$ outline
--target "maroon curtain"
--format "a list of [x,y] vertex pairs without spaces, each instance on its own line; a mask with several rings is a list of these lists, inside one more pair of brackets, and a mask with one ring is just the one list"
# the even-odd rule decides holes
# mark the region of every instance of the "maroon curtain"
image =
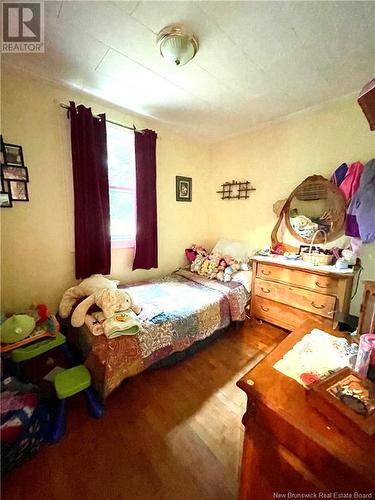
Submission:
[[69,114],[71,125],[71,142],[74,190],[75,236],[75,250],[76,278],[85,278],[93,274],[109,274],[111,262],[109,193],[107,157],[106,126],[105,114],[98,117],[93,116],[90,108],[85,108],[82,104],[76,107],[74,102],[70,102]]
[[153,131],[147,129],[141,132],[135,131],[135,152],[136,174],[136,203],[137,219],[136,242],[135,258],[133,264],[133,270],[138,269],[158,268],[157,218],[156,179],[156,144],[157,134]]

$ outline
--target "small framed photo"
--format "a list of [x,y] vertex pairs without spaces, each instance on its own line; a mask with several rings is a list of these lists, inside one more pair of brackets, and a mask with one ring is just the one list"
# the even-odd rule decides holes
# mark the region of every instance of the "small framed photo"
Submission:
[[12,207],[12,201],[10,193],[2,192],[0,192],[0,206],[1,208],[5,208]]
[[192,178],[179,176],[176,176],[176,201],[182,201],[191,202],[192,200]]
[[23,181],[8,181],[9,185],[9,190],[13,201],[29,201],[29,199],[27,187],[27,183]]
[[28,171],[27,167],[23,166],[1,165],[2,172],[2,176],[4,180],[10,180],[28,182],[29,180]]
[[7,165],[20,166],[24,166],[23,154],[22,150],[22,146],[11,144],[4,143],[3,145],[4,157],[4,163]]

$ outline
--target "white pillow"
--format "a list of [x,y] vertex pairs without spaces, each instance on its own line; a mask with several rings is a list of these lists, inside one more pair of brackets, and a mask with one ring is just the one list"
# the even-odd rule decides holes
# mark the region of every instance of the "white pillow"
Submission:
[[212,250],[212,252],[216,252],[222,255],[228,255],[240,261],[247,262],[256,252],[246,243],[234,240],[220,239],[216,244]]
[[248,270],[250,271],[239,271],[232,274],[232,278],[231,281],[233,281],[241,283],[246,289],[249,293],[251,289],[252,271]]

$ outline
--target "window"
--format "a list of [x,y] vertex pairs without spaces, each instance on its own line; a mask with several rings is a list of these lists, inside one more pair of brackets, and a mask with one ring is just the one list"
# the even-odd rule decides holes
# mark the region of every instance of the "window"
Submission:
[[108,162],[109,189],[110,203],[110,221],[111,243],[112,247],[129,247],[134,246],[136,230],[135,204],[136,200],[135,195],[136,191],[135,176],[135,159],[134,136],[133,132],[119,126],[107,122],[107,140]]

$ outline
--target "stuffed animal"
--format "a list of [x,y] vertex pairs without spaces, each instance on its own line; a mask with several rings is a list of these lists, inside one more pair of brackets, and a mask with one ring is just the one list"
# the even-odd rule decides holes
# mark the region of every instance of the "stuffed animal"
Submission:
[[89,308],[95,304],[102,309],[104,317],[107,319],[113,316],[115,312],[131,309],[137,314],[141,313],[141,308],[133,303],[132,299],[129,294],[125,291],[117,289],[118,281],[110,280],[100,275],[94,275],[84,280],[78,285],[67,290],[62,299],[59,308],[59,313],[62,318],[68,317],[76,301],[81,298],[86,297],[75,309],[71,318],[71,324],[75,327],[83,326],[85,317]]
[[238,260],[234,259],[231,259],[230,264],[230,265],[225,268],[224,273],[223,280],[224,282],[228,282],[232,280],[232,276],[234,272],[236,272],[240,270],[241,264]]
[[202,263],[202,264],[198,272],[199,275],[204,276],[208,276],[210,273],[209,268],[210,270],[210,262],[209,258],[206,257]]
[[198,254],[194,261],[192,263],[190,268],[192,272],[200,273],[199,272],[203,263],[206,259],[207,258],[203,255],[200,255]]
[[206,257],[207,256],[207,252],[206,250],[203,246],[199,245],[193,244],[191,248],[196,254],[197,255],[202,255]]
[[208,259],[208,262],[205,274],[203,275],[209,279],[215,279],[217,275],[218,267],[217,262],[216,264],[215,260]]
[[224,281],[224,272],[227,266],[227,263],[224,258],[221,258],[219,261],[217,274],[216,279],[220,281]]

